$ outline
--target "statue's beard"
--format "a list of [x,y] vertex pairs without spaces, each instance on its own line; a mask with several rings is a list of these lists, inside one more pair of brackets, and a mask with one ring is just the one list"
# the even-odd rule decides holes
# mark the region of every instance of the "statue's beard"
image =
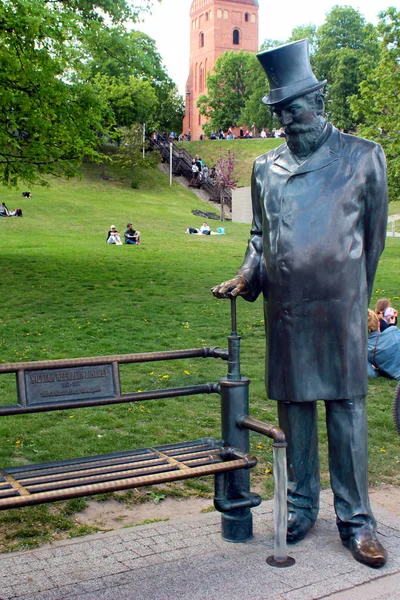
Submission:
[[318,139],[325,125],[325,121],[323,117],[317,116],[310,124],[296,124],[296,123],[288,125],[285,129],[287,145],[288,145],[292,153],[297,157],[303,159],[310,155],[315,148],[317,139]]

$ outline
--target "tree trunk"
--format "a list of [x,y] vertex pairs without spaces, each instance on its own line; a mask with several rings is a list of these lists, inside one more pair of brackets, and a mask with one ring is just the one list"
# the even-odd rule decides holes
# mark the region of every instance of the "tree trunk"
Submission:
[[220,220],[223,221],[224,221],[224,191],[223,186],[220,186]]

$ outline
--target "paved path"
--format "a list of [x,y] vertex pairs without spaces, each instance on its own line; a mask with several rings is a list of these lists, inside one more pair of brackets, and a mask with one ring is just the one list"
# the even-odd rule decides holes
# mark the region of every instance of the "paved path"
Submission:
[[264,560],[273,552],[273,532],[272,501],[265,502],[254,511],[255,539],[247,544],[228,544],[220,538],[220,518],[218,513],[208,513],[194,517],[136,527],[59,542],[37,550],[0,556],[0,600],[7,600],[237,600],[315,600],[323,598],[334,600],[398,600],[400,596],[400,518],[383,509],[375,510],[379,523],[379,533],[390,554],[389,562],[383,569],[375,570],[356,562],[338,539],[330,492],[325,490],[321,496],[321,509],[319,521],[307,538],[298,544],[289,548],[289,554],[296,559],[296,565],[286,569],[279,569],[268,566]]

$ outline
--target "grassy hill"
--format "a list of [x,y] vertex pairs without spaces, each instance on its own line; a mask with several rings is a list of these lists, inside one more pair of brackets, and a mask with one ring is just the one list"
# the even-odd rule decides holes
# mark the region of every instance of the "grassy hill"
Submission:
[[[86,165],[81,180],[51,180],[50,188],[34,188],[30,200],[21,199],[21,191],[1,189],[2,200],[11,208],[22,206],[24,218],[0,219],[0,361],[9,362],[212,346],[225,346],[229,329],[229,302],[213,299],[209,288],[234,274],[245,252],[249,226],[225,222],[226,236],[191,236],[183,233],[188,225],[199,225],[201,220],[192,215],[191,210],[208,208],[193,194],[176,183],[170,189],[168,178],[157,170],[140,173],[142,187],[134,190],[119,170],[108,170],[109,180],[99,180],[97,167]],[[0,462],[4,466],[109,452],[208,436],[219,436],[219,398],[208,396],[14,417],[0,418]],[[0,513],[0,548],[25,547],[62,535],[78,535],[87,531],[76,526],[71,516],[86,503],[82,500],[66,503]],[[238,301],[238,329],[242,337],[242,373],[251,379],[251,415],[268,422],[276,422],[276,404],[266,398],[263,379],[265,342],[262,299],[253,304]],[[390,405],[395,383],[379,379],[370,386],[369,400],[371,484],[398,480],[398,444],[391,416]],[[223,361],[197,359],[121,367],[123,392],[217,381],[227,373]],[[394,306],[399,306],[399,239],[390,239],[379,269],[373,302],[382,295],[392,297]],[[254,433],[251,448],[260,461],[253,480],[262,480],[265,494],[271,494],[273,486],[271,471],[272,457],[271,444]],[[143,233],[141,246],[112,246],[105,244],[108,228],[114,223],[122,233],[129,220]],[[212,482],[208,479],[164,487],[161,494],[211,494]],[[0,376],[0,403],[15,403],[15,376]],[[328,482],[325,432],[321,407],[321,460],[324,483]],[[124,496],[125,501],[142,501],[152,495],[145,493]],[[213,231],[219,225],[210,221]]]
[[282,143],[283,139],[258,139],[213,140],[186,142],[180,142],[177,145],[186,149],[192,156],[199,155],[206,164],[211,167],[215,164],[221,152],[225,156],[228,150],[234,153],[236,161],[234,175],[238,181],[238,187],[250,186],[250,181],[253,163],[255,158],[276,147]]

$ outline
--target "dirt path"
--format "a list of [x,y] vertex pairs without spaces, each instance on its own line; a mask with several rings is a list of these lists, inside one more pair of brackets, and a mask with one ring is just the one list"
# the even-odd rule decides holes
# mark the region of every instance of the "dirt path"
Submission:
[[[102,530],[115,530],[129,526],[141,524],[146,521],[159,520],[172,520],[189,516],[195,516],[212,509],[213,505],[212,499],[191,498],[187,499],[173,499],[167,498],[159,503],[149,502],[132,506],[127,506],[115,500],[110,500],[102,502],[91,501],[88,508],[75,516],[76,521],[80,523],[98,527]],[[370,489],[370,498],[373,506],[382,507],[394,514],[400,516],[400,487],[388,485],[384,485]]]
[[168,498],[156,504],[152,501],[128,506],[114,499],[100,502],[91,501],[88,507],[82,512],[75,515],[75,520],[79,523],[98,527],[105,530],[110,530],[118,529],[133,525],[143,524],[143,522],[151,520],[170,520],[190,516],[195,516],[205,511],[212,510],[213,506],[212,499],[193,498],[179,499]]

